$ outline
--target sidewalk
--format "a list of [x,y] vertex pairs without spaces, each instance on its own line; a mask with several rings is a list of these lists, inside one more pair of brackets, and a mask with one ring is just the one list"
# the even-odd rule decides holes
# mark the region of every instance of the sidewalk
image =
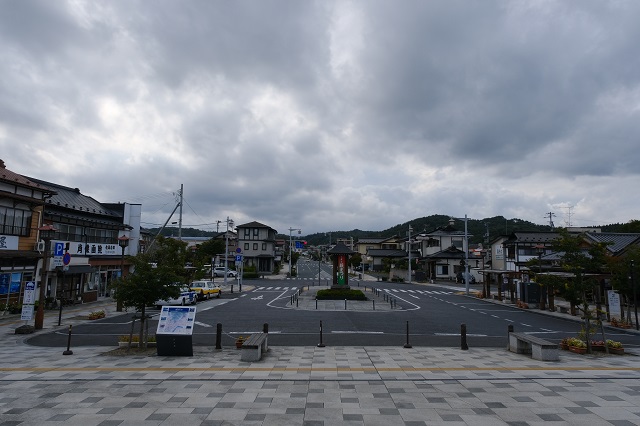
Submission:
[[[561,350],[559,362],[542,362],[498,348],[474,348],[464,351],[459,348],[347,347],[272,347],[260,362],[240,362],[240,351],[234,348],[194,347],[194,357],[157,357],[155,352],[115,356],[112,349],[101,347],[72,347],[73,355],[63,355],[61,348],[34,347],[24,343],[26,336],[11,334],[22,322],[0,317],[0,355],[4,361],[0,367],[0,425],[38,425],[63,422],[67,425],[238,425],[475,425],[600,424],[627,425],[640,424],[640,357],[631,355],[620,356],[580,355]],[[80,322],[92,311],[103,309],[109,314],[115,312],[115,304],[108,299],[100,302],[64,308],[62,327],[57,327],[58,311],[46,311],[44,333],[56,331]]]

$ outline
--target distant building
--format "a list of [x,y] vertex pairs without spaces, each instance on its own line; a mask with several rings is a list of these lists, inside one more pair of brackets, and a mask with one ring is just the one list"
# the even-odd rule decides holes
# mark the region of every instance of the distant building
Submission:
[[245,266],[255,266],[257,273],[273,273],[275,268],[277,241],[276,240],[277,230],[259,222],[253,221],[236,227],[238,239],[238,248],[240,248],[243,261]]

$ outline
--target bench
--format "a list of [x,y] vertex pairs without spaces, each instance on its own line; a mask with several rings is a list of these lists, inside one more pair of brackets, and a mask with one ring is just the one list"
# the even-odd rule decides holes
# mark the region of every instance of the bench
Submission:
[[569,308],[567,306],[561,305],[557,305],[557,308],[560,313],[564,313],[565,314],[569,313]]
[[558,345],[538,337],[529,335],[523,333],[509,332],[509,351],[521,354],[530,354],[533,359],[544,361],[555,361],[559,360],[559,352]]
[[242,344],[241,351],[241,361],[245,361],[249,362],[260,361],[263,354],[268,351],[267,339],[268,333],[254,333]]

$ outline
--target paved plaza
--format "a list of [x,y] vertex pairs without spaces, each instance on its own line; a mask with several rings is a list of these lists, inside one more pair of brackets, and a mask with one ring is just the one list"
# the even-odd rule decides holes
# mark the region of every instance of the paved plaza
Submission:
[[[0,425],[253,425],[561,425],[640,425],[640,357],[633,353],[622,356],[580,355],[561,350],[559,362],[542,362],[498,348],[454,348],[352,347],[272,347],[260,362],[240,362],[240,351],[234,348],[195,347],[193,357],[158,357],[153,350],[145,354],[114,355],[115,347],[71,347],[73,355],[63,355],[64,348],[35,347],[24,343],[28,337],[13,334],[16,327],[23,323],[18,319],[0,318]],[[114,313],[113,302],[100,303],[65,310],[62,327],[57,327],[57,315],[47,314],[43,333],[66,330],[69,325],[84,321],[84,316],[98,307]]]

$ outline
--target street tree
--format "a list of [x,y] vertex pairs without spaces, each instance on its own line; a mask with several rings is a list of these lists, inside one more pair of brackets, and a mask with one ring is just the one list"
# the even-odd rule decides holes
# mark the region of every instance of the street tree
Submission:
[[[633,304],[637,313],[637,298],[640,293],[637,283],[638,277],[638,268],[640,268],[640,247],[634,246],[629,248],[623,256],[619,257],[613,257],[609,259],[609,265],[611,272],[612,285],[613,289],[617,290],[621,296],[623,301],[623,306],[626,302],[627,310],[626,316],[623,308],[621,314],[621,319],[625,321],[625,317],[631,323],[631,305]],[[638,320],[636,315],[636,328],[638,328]]]
[[140,324],[139,339],[140,345],[143,341],[143,334],[146,318],[146,307],[155,305],[156,300],[165,300],[178,297],[180,293],[180,288],[184,286],[188,273],[185,268],[186,252],[186,243],[170,238],[160,237],[156,241],[152,251],[131,256],[127,258],[132,266],[132,273],[116,283],[116,298],[125,308],[131,308],[140,313],[141,320]]
[[553,241],[552,248],[560,255],[561,266],[565,271],[575,275],[567,284],[564,295],[573,303],[581,303],[584,316],[584,330],[588,351],[591,352],[590,337],[592,313],[589,308],[589,300],[587,296],[598,284],[596,277],[601,274],[606,267],[606,243],[586,244],[583,234],[572,235],[565,229],[560,229],[558,238]]

